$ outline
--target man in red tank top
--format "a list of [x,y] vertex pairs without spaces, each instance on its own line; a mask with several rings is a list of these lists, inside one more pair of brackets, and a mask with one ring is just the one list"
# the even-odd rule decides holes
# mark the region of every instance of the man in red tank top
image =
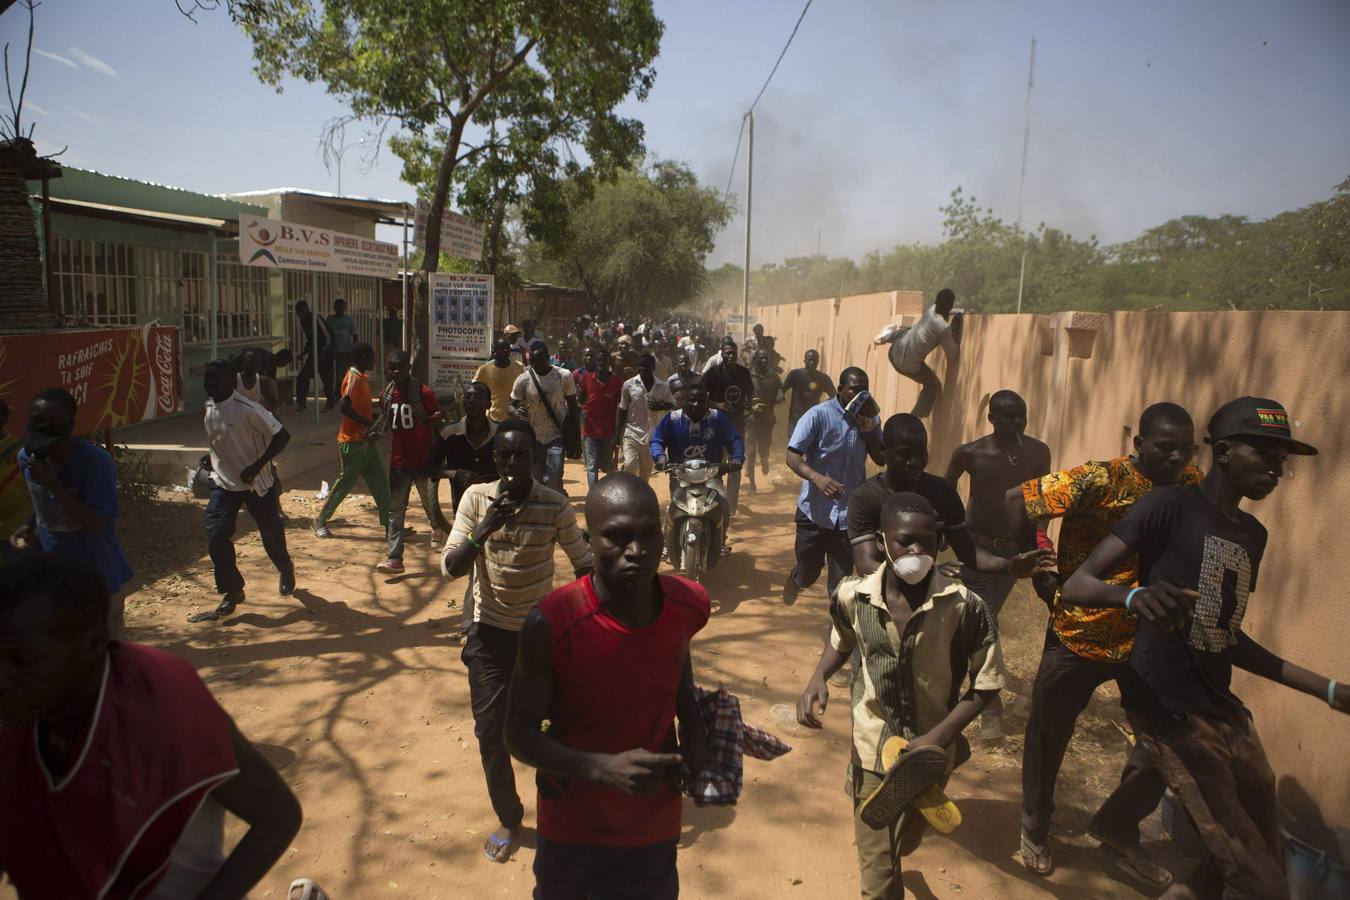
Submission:
[[511,754],[538,769],[538,848],[535,861],[536,898],[631,896],[662,900],[679,896],[676,848],[681,826],[680,763],[695,772],[701,770],[708,742],[693,693],[690,639],[708,622],[710,600],[702,586],[677,576],[657,576],[662,544],[659,503],[653,490],[638,476],[620,472],[600,480],[587,495],[586,515],[595,563],[595,572],[551,593],[526,617],[510,693],[506,735]]
[[[147,645],[107,639],[108,593],[102,576],[79,560],[29,554],[0,569],[0,871],[26,900],[163,900],[171,897],[244,897],[285,852],[302,822],[299,803],[273,767],[241,733],[188,662]],[[222,839],[226,811],[247,823],[245,838],[227,855]]]

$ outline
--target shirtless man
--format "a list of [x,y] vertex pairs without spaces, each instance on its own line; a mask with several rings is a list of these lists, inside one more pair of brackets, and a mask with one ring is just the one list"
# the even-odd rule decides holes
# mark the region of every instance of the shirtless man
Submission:
[[[1047,444],[1024,434],[1028,413],[1025,401],[1012,390],[999,390],[990,399],[988,419],[993,427],[993,432],[961,446],[954,451],[946,473],[947,480],[955,487],[964,473],[969,475],[970,487],[966,508],[971,537],[976,545],[995,555],[1010,559],[1019,553],[1018,535],[1011,533],[1005,512],[1005,494],[1011,488],[1050,472],[1051,454]],[[1017,580],[1012,574],[989,574],[963,565],[961,580],[985,601],[996,623],[1002,606]],[[997,699],[982,712],[980,740],[999,740],[1002,736],[1000,722],[1001,704]]]

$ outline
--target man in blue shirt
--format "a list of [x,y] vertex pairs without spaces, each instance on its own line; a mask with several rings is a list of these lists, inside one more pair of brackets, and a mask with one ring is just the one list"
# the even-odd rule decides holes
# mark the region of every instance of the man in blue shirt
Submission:
[[792,604],[801,590],[814,584],[829,557],[827,585],[831,597],[838,583],[853,571],[852,551],[847,532],[847,496],[865,480],[868,455],[879,465],[885,465],[881,439],[879,407],[869,398],[855,414],[846,409],[859,393],[868,390],[869,380],[866,371],[852,366],[841,373],[837,396],[808,409],[793,429],[787,453],[787,466],[804,480],[796,510],[796,564],[784,587],[784,603]]
[[343,298],[336,298],[333,304],[334,313],[325,320],[332,335],[332,348],[334,356],[334,369],[337,379],[341,379],[352,365],[354,348],[359,339],[356,321],[347,314],[347,303]]
[[116,492],[117,474],[112,457],[103,449],[73,437],[77,406],[71,393],[56,387],[38,393],[30,403],[27,433],[17,458],[30,493],[33,510],[28,522],[11,536],[11,544],[17,549],[30,549],[36,541],[42,552],[59,557],[85,560],[101,572],[110,595],[109,637],[125,639],[123,587],[134,574],[115,535],[115,523],[121,514]]
[[[691,377],[684,386],[684,407],[667,413],[653,432],[649,448],[657,469],[695,458],[721,464],[725,453],[733,470],[738,470],[743,463],[745,450],[742,437],[725,413],[709,408],[707,389],[700,380]],[[726,488],[721,478],[713,478],[707,484],[721,495],[728,517],[723,533],[725,538],[729,525]],[[729,555],[730,547],[725,542],[721,550],[723,556]]]

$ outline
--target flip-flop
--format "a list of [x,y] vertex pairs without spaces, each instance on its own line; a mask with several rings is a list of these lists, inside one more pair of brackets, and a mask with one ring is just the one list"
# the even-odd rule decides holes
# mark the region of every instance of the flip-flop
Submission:
[[1149,888],[1164,888],[1170,885],[1173,880],[1171,872],[1151,860],[1140,847],[1124,844],[1089,829],[1089,836],[1101,843],[1104,856],[1119,870],[1137,882]]
[[[290,885],[287,896],[288,900],[328,900],[328,896],[313,880],[306,878],[297,878]],[[302,890],[298,898],[293,897],[293,893],[297,887]]]
[[1024,866],[1033,873],[1043,877],[1048,876],[1054,870],[1054,860],[1049,848],[1048,843],[1042,847],[1033,843],[1024,830],[1021,834],[1021,853]]
[[[945,835],[953,833],[962,823],[961,813],[956,805],[945,793],[940,784],[934,783],[915,797],[902,815],[901,833],[905,831],[904,820],[910,812],[917,813],[938,832]],[[884,743],[882,750],[882,758],[883,766],[888,768],[896,762],[908,743],[903,737],[893,736]],[[918,829],[918,837],[922,837],[922,829]],[[913,840],[916,846],[919,841]],[[901,844],[905,843],[902,836]]]
[[[493,833],[488,838],[484,846],[484,855],[490,862],[505,863],[509,861],[515,850],[516,846],[513,838],[502,838]],[[504,856],[499,853],[504,847],[508,851]]]
[[947,763],[946,753],[934,745],[904,750],[896,763],[888,769],[881,784],[860,805],[859,816],[865,824],[874,829],[884,828],[894,823],[913,799],[937,781],[945,771]]

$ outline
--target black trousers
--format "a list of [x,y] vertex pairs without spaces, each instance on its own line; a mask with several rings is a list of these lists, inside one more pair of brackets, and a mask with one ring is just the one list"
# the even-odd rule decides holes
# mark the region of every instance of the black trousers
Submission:
[[510,755],[505,742],[505,730],[508,690],[518,651],[519,633],[481,623],[474,623],[469,630],[461,657],[468,669],[471,705],[481,757],[492,807],[502,826],[513,829],[519,828],[525,811],[518,794]]
[[798,508],[795,515],[796,533],[795,547],[796,567],[796,583],[803,588],[810,587],[817,580],[828,559],[829,567],[827,578],[828,593],[831,598],[839,582],[854,571],[852,549],[846,530],[824,528],[817,525]]
[[[335,387],[334,370],[334,360],[331,355],[325,354],[319,357],[318,374],[328,406],[336,405],[337,399],[337,388],[340,387],[340,380]],[[303,406],[311,399],[309,394],[314,376],[314,364],[313,355],[305,357],[295,380],[295,398],[297,406]]]
[[278,489],[275,484],[266,495],[260,496],[252,491],[228,491],[213,482],[204,520],[208,543],[208,551],[213,564],[216,588],[222,594],[243,590],[245,581],[236,564],[236,553],[233,541],[239,509],[245,506],[258,528],[265,551],[279,572],[289,571],[292,565],[286,544],[284,528],[281,518]]
[[551,841],[540,836],[533,869],[536,879],[535,900],[675,900],[679,893],[676,840],[638,847],[570,844]]
[[[1127,664],[1086,659],[1065,648],[1051,628],[1047,628],[1045,647],[1033,687],[1031,712],[1024,739],[1022,826],[1035,843],[1043,844],[1048,836],[1054,807],[1053,796],[1058,773],[1078,718],[1099,685],[1118,678]],[[1090,829],[1128,844],[1139,843],[1139,823],[1158,806],[1167,785],[1142,744],[1137,744],[1126,762],[1119,786],[1104,802],[1091,821]]]

